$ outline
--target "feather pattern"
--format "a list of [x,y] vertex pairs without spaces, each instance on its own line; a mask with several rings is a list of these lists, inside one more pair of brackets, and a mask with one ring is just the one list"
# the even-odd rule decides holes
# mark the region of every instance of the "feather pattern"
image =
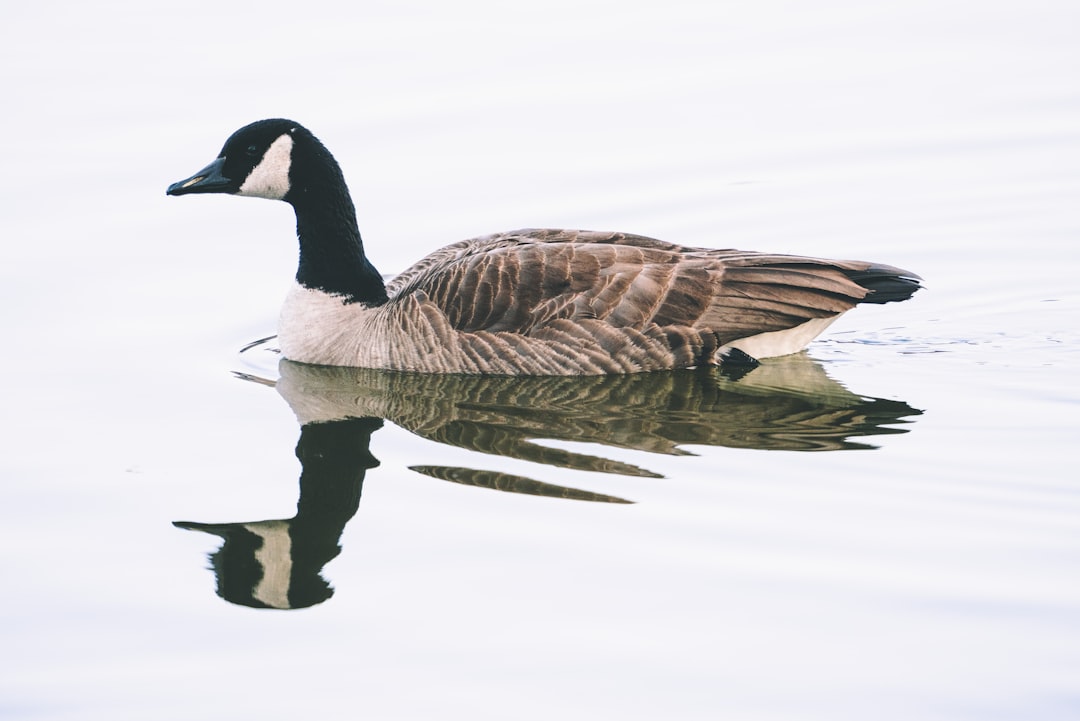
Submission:
[[[637,235],[591,231],[526,229],[463,241],[437,250],[389,282],[386,304],[370,306],[298,287],[286,303],[279,332],[285,357],[303,362],[429,372],[534,375],[564,375],[638,372],[718,363],[720,351],[745,345],[762,357],[796,352],[838,315],[864,301],[872,291],[855,280],[871,270],[879,277],[915,278],[905,271],[856,261],[840,261],[739,251],[684,247]],[[780,352],[758,351],[754,342],[741,343],[757,336],[803,328],[791,336],[795,347],[782,346]]]

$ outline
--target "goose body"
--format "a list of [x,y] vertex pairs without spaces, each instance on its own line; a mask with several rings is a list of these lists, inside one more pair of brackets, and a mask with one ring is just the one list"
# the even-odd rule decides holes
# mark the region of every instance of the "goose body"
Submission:
[[216,192],[283,200],[295,207],[300,255],[296,281],[282,308],[278,334],[283,357],[302,363],[428,372],[516,375],[586,375],[639,372],[729,362],[753,363],[758,359],[797,353],[839,316],[857,304],[906,300],[921,287],[916,274],[886,265],[741,251],[685,247],[632,234],[573,230],[524,229],[462,241],[433,252],[386,284],[365,256],[353,206],[341,170],[326,148],[307,129],[289,120],[263,120],[236,131],[207,169],[169,187],[168,195]]

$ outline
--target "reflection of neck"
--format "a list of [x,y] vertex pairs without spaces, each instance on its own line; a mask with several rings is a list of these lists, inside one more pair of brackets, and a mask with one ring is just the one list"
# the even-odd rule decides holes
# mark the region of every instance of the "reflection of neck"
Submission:
[[336,526],[333,544],[344,525],[357,511],[366,470],[377,466],[378,462],[369,452],[370,434],[382,426],[382,420],[375,418],[361,418],[304,425],[295,452],[303,467],[300,479],[300,495],[295,523],[311,524],[314,529],[320,527],[332,532]]

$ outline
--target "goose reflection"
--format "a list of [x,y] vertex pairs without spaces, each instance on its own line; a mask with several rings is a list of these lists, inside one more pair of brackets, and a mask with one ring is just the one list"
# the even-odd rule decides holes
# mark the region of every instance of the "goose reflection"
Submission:
[[340,553],[339,540],[346,524],[357,511],[366,470],[377,466],[378,462],[369,452],[371,434],[382,426],[382,420],[375,418],[358,418],[302,426],[295,456],[301,461],[300,492],[296,515],[290,519],[214,524],[178,521],[173,524],[185,529],[202,531],[220,536],[225,542],[210,558],[217,580],[217,595],[233,603],[254,607],[288,609],[312,606],[328,599],[334,593],[321,574],[323,566]]
[[[546,467],[659,478],[661,474],[629,463],[546,445],[537,441],[569,441],[673,455],[690,454],[684,446],[698,445],[785,451],[871,450],[873,436],[901,433],[919,412],[904,402],[856,395],[828,377],[821,366],[803,354],[773,360],[737,377],[713,367],[642,374],[577,377],[496,377],[421,374],[279,362],[277,382],[239,373],[244,378],[274,385],[302,424],[296,454],[302,465],[297,513],[293,518],[239,523],[175,522],[178,527],[219,535],[225,542],[211,557],[219,595],[232,603],[265,608],[301,608],[324,602],[334,592],[320,574],[325,564],[340,553],[339,540],[346,524],[357,511],[365,474],[379,464],[369,450],[372,433],[386,420],[423,438],[481,453],[531,461]],[[602,503],[631,503],[625,499],[493,470],[425,464],[409,468],[433,478],[504,491]]]

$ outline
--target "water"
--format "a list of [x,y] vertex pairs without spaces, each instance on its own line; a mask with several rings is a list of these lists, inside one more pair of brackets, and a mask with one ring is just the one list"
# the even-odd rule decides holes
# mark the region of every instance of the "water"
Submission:
[[[33,5],[12,10],[0,31],[5,261],[0,267],[5,388],[1,567],[4,579],[0,717],[46,719],[290,718],[1073,719],[1080,715],[1077,434],[1080,105],[1074,7],[1066,3],[913,3],[867,6],[836,1],[825,5],[708,3],[364,4]],[[203,166],[235,127],[276,114],[296,117],[320,135],[344,165],[373,262],[389,274],[451,240],[524,226],[621,229],[683,243],[876,260],[919,271],[929,286],[909,303],[853,311],[807,351],[736,378],[706,371],[587,381],[467,381],[297,368],[246,342],[269,335],[296,256],[288,207],[229,198],[165,198],[165,186]],[[369,419],[303,426],[349,414]]]

